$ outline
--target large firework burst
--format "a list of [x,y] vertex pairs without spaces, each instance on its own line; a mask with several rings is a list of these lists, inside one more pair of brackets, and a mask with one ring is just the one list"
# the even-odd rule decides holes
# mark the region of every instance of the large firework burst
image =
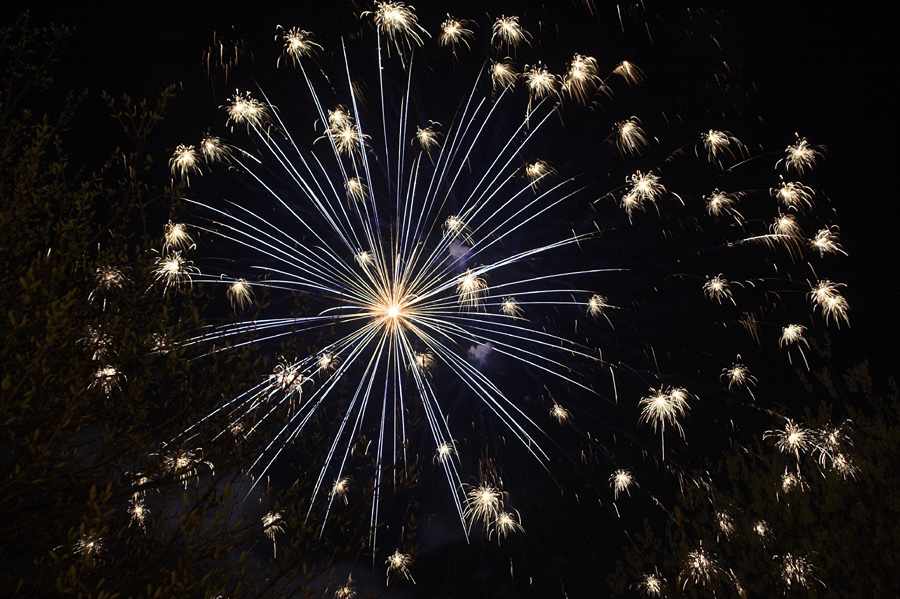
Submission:
[[[398,2],[379,2],[360,18],[375,29],[375,43],[360,55],[343,41],[328,55],[307,30],[280,29],[285,52],[280,64],[295,71],[294,85],[305,91],[301,109],[276,107],[265,90],[238,91],[223,105],[232,134],[250,138],[245,150],[210,136],[197,147],[180,145],[171,161],[173,175],[196,181],[214,162],[225,163],[249,190],[238,199],[195,198],[195,231],[225,241],[234,267],[224,276],[205,268],[200,276],[184,256],[193,243],[178,224],[179,241],[168,240],[158,273],[166,288],[194,279],[225,284],[236,312],[243,313],[257,295],[268,297],[267,313],[199,334],[194,343],[216,351],[252,342],[271,347],[290,339],[320,339],[309,354],[282,356],[269,374],[186,431],[185,438],[202,434],[207,423],[257,439],[260,457],[248,469],[264,474],[323,409],[338,403],[344,410],[313,492],[314,502],[346,497],[350,465],[358,453],[373,461],[372,544],[384,487],[421,448],[424,428],[467,535],[475,523],[500,536],[522,530],[517,513],[513,519],[497,464],[484,459],[477,478],[463,469],[462,427],[450,427],[457,402],[477,403],[540,464],[548,465],[545,428],[568,423],[576,406],[618,405],[623,373],[645,386],[626,402],[635,422],[660,433],[664,451],[666,426],[684,436],[682,422],[701,395],[655,367],[638,367],[608,355],[622,345],[651,347],[658,339],[634,342],[627,317],[624,333],[612,328],[617,311],[676,321],[686,302],[712,312],[708,320],[738,327],[752,342],[802,354],[804,325],[787,320],[761,332],[776,303],[807,296],[823,321],[846,322],[847,304],[838,285],[801,270],[806,253],[841,253],[836,231],[814,208],[815,192],[795,180],[819,161],[823,150],[798,137],[777,160],[778,183],[740,189],[728,175],[752,158],[734,133],[710,129],[666,154],[636,116],[610,121],[588,155],[615,160],[624,166],[603,165],[601,177],[567,159],[564,166],[543,155],[554,136],[591,139],[594,123],[576,134],[560,125],[570,107],[583,119],[597,117],[578,106],[608,99],[616,88],[638,85],[645,75],[630,61],[612,61],[603,72],[598,59],[576,53],[561,76],[538,60],[520,67],[507,56],[532,39],[516,16],[500,16],[491,27],[493,51],[451,112],[437,115],[418,78],[429,64],[428,35],[411,7]],[[665,262],[645,269],[619,249],[600,255],[610,241],[654,229],[673,256],[712,255],[701,260]],[[719,391],[752,403],[750,368],[730,355]],[[455,62],[474,39],[469,21],[448,17],[438,40]],[[663,176],[668,165],[688,164],[714,179],[702,193],[682,177],[686,191],[672,188]],[[729,276],[749,255],[787,256],[783,267],[770,260]],[[621,273],[638,273],[632,289],[653,289],[657,299],[630,296]],[[634,482],[632,473],[615,466],[615,499]],[[311,311],[300,316],[284,306],[298,292]],[[305,112],[315,131],[304,138],[294,112]],[[636,159],[650,147],[659,166],[636,166]],[[494,376],[504,368],[527,376]],[[665,277],[648,285],[644,282],[662,270]],[[424,423],[411,421],[411,413],[424,413]]]

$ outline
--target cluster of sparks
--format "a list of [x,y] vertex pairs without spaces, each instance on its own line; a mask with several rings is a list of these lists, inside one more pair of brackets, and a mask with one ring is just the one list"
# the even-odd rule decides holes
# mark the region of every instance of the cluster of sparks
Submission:
[[[786,419],[783,429],[766,431],[764,438],[773,440],[775,449],[788,456],[793,463],[786,467],[774,492],[777,500],[790,502],[792,494],[806,492],[809,488],[801,473],[801,462],[804,455],[810,456],[824,474],[831,471],[844,480],[855,477],[858,471],[847,452],[852,445],[849,432],[852,424],[849,420],[839,425],[827,424],[818,429],[807,428],[791,419]],[[701,541],[697,548],[687,553],[678,577],[683,592],[689,584],[699,587],[709,587],[715,593],[714,588],[729,584],[740,598],[746,595],[737,574],[723,564],[723,560],[703,546]],[[776,533],[764,519],[746,520],[742,509],[738,507],[714,510],[713,521],[717,533],[715,541],[721,544],[731,541],[739,529],[747,527],[767,551],[769,545],[780,544]],[[815,576],[817,568],[811,556],[787,552],[782,555],[769,555],[785,594],[795,587],[809,588],[815,582],[822,583]],[[644,575],[634,586],[644,597],[662,597],[665,592],[665,579],[656,571]],[[611,485],[616,485],[628,475],[623,471],[610,479]],[[699,487],[711,490],[705,483],[697,483]],[[710,493],[709,499],[715,505],[714,496]],[[792,538],[781,540],[790,544]],[[742,552],[741,559],[747,558]]]
[[[487,64],[449,127],[410,114],[411,81],[399,98],[387,98],[383,81],[379,82],[381,114],[373,118],[385,131],[373,129],[352,81],[350,60],[344,55],[347,102],[327,109],[307,59],[323,49],[305,29],[280,29],[284,66],[296,68],[312,99],[321,136],[306,147],[292,135],[274,107],[246,92],[236,92],[224,107],[229,128],[246,131],[261,150],[261,159],[210,136],[196,146],[178,145],[169,163],[173,177],[188,181],[223,161],[255,182],[284,217],[276,222],[251,206],[190,200],[208,219],[194,228],[220,236],[262,260],[252,267],[259,277],[204,274],[186,257],[196,247],[184,224],[169,223],[154,274],[165,291],[199,280],[224,285],[235,312],[240,313],[255,301],[254,288],[303,292],[325,304],[316,315],[259,319],[222,326],[191,341],[202,346],[243,341],[244,334],[271,341],[304,332],[329,332],[335,335],[306,357],[286,356],[256,385],[214,410],[202,423],[215,422],[243,439],[266,430],[262,450],[250,468],[264,473],[306,427],[321,406],[348,386],[346,413],[333,437],[312,495],[331,508],[336,501],[348,502],[351,449],[373,412],[377,423],[370,540],[374,547],[382,479],[401,469],[408,445],[407,405],[415,401],[423,408],[433,444],[434,464],[443,470],[464,530],[470,535],[475,525],[498,539],[524,531],[517,511],[507,508],[498,475],[484,476],[474,485],[462,482],[459,454],[433,375],[439,369],[452,375],[497,418],[541,465],[548,459],[535,433],[543,430],[481,367],[484,355],[499,355],[587,395],[596,393],[565,361],[603,364],[598,352],[528,320],[544,306],[570,310],[572,319],[609,320],[612,302],[586,285],[559,281],[591,280],[610,269],[575,267],[528,274],[510,274],[514,265],[544,264],[592,237],[570,233],[556,241],[522,249],[504,247],[505,240],[537,226],[559,206],[583,192],[546,161],[530,155],[529,142],[566,100],[586,105],[598,94],[610,95],[613,75],[629,85],[639,85],[645,76],[632,62],[619,62],[604,79],[595,58],[576,53],[564,75],[555,75],[541,62],[518,69],[509,54],[532,39],[516,16],[502,16],[492,25],[491,42],[498,54]],[[769,192],[781,209],[769,232],[739,240],[786,248],[792,253],[843,254],[835,227],[825,227],[806,240],[796,218],[812,208],[815,192],[797,181],[784,181]],[[412,8],[400,2],[380,2],[361,16],[373,22],[378,35],[379,78],[384,77],[382,64],[394,53],[408,70],[416,49],[429,37]],[[696,398],[684,388],[661,385],[637,402],[640,422],[659,432],[664,460],[666,427],[685,435],[681,423]],[[506,141],[468,189],[460,187],[464,172],[520,83],[528,95],[528,107]],[[612,197],[629,222],[667,198],[686,201],[666,188],[658,172],[633,172],[622,187],[593,202]],[[815,447],[821,462],[852,477],[852,464],[838,448],[842,433],[808,435],[789,421],[785,431],[774,433],[780,450],[796,455]],[[839,284],[820,279],[810,284],[809,299],[827,323],[847,323],[848,306]],[[721,169],[726,159],[743,160],[748,152],[731,132],[709,130],[696,142],[697,153]],[[616,122],[610,136],[625,159],[639,154],[652,142],[638,117]],[[707,214],[745,226],[740,208],[745,192],[715,190],[703,198]],[[454,54],[472,48],[474,23],[447,15],[436,41]],[[787,174],[802,175],[818,163],[823,150],[798,137],[778,166]],[[702,584],[719,573],[714,556],[700,549],[689,556],[681,584]],[[698,293],[714,303],[738,305],[734,293],[741,285],[720,273],[708,278]],[[203,460],[189,452],[165,457],[165,468],[181,481],[195,475]],[[758,381],[739,360],[721,374],[729,390],[751,389]],[[639,486],[630,470],[617,468],[608,480],[615,499]],[[783,327],[780,346],[803,352],[805,326],[791,323]],[[388,575],[411,580],[411,557],[398,551],[387,559]],[[260,166],[266,160],[279,167],[280,177],[293,187],[290,199]],[[665,580],[649,573],[638,586],[645,596],[659,596]],[[284,525],[278,513],[263,519],[264,531],[273,541]],[[573,417],[570,409],[554,400],[549,415],[563,426]],[[97,274],[98,294],[122,283],[112,271]],[[184,432],[181,445],[201,434],[200,422]],[[490,97],[478,97],[482,74],[490,83]],[[389,122],[388,105],[401,105],[396,122]],[[721,513],[723,534],[731,517]]]
[[847,451],[853,443],[847,432],[851,423],[848,421],[839,426],[828,425],[820,429],[809,429],[789,418],[787,418],[783,429],[766,431],[764,438],[775,438],[775,447],[783,453],[794,455],[796,462],[796,475],[786,471],[782,486],[785,492],[800,484],[800,476],[801,454],[811,453],[820,467],[833,471],[846,480],[856,477],[858,471]]

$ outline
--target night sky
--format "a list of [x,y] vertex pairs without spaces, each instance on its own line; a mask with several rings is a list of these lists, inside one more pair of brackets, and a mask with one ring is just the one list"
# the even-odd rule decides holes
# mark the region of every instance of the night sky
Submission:
[[[735,134],[753,125],[782,133],[786,146],[795,132],[829,148],[816,174],[816,185],[826,191],[835,208],[847,259],[832,264],[829,276],[847,284],[851,328],[837,333],[839,363],[850,364],[869,358],[876,381],[896,372],[898,323],[895,296],[897,257],[893,234],[900,211],[893,180],[896,163],[894,141],[898,133],[893,59],[897,49],[890,18],[848,4],[764,2],[742,2],[738,8],[725,10],[719,20],[722,54],[731,68],[744,124]],[[214,33],[242,38],[253,55],[253,75],[265,85],[266,73],[273,71],[280,44],[273,40],[277,24],[320,32],[357,30],[355,10],[346,2],[314,1],[261,3],[213,2],[147,2],[43,3],[30,7],[34,24],[53,22],[75,25],[78,29],[64,60],[58,85],[141,97],[154,95],[164,84],[175,83],[180,93],[161,132],[158,163],[164,164],[176,144],[196,139],[211,124],[222,122],[200,60]],[[580,572],[571,550],[582,535],[593,535],[594,560],[608,560],[624,534],[619,524],[608,525],[609,508],[579,529],[574,518],[590,518],[583,509],[570,507],[560,518],[543,511],[558,491],[553,481],[533,477],[517,506],[533,517],[546,516],[528,532],[514,577],[536,577],[535,588],[569,589],[571,597],[581,597],[590,587],[590,572]],[[420,584],[415,591],[400,590],[390,596],[424,596],[439,589],[454,597],[450,589],[504,593],[478,577],[507,576],[510,550],[485,542],[467,548],[451,520],[438,518],[420,541],[423,565],[413,572]],[[584,19],[565,33],[565,53],[582,45],[604,47],[594,37],[595,28],[616,30],[615,5],[597,0],[599,16],[591,17],[574,3],[558,0],[553,10],[534,2],[487,2],[453,2],[455,16],[517,14],[545,22],[557,14]],[[641,35],[633,50],[653,62],[648,71],[678,88],[677,78],[691,76],[690,51],[679,59],[656,57]],[[674,43],[684,31],[667,32],[668,21],[647,1],[650,31],[657,44]],[[114,127],[103,115],[103,105],[95,97],[83,108],[90,117],[76,128]],[[83,132],[77,157],[89,164],[103,159],[107,150],[91,147],[89,130]],[[447,9],[423,6],[417,6],[422,23],[434,31]],[[717,97],[717,90],[685,89],[694,105],[707,93]],[[8,24],[20,8],[4,7],[1,20]],[[509,469],[527,472],[532,467],[523,461]],[[383,566],[376,564],[371,584],[377,584]],[[360,587],[366,584],[364,568],[359,568]],[[595,536],[609,534],[609,546]],[[624,49],[615,59],[631,57]]]
[[[724,12],[722,45],[739,79],[755,88],[751,106],[771,130],[797,132],[828,147],[826,169],[829,195],[837,207],[844,245],[852,257],[845,278],[852,307],[853,335],[843,341],[860,350],[878,345],[882,350],[870,357],[883,374],[897,361],[896,344],[885,341],[898,335],[898,321],[892,298],[892,232],[897,214],[896,193],[890,183],[895,156],[892,143],[898,127],[892,100],[897,94],[887,66],[896,45],[888,33],[891,18],[854,9],[845,4],[752,2]],[[80,31],[70,46],[63,85],[130,94],[135,97],[152,96],[163,84],[185,85],[185,98],[177,109],[189,115],[201,113],[192,103],[202,101],[203,71],[199,59],[215,33],[227,35],[233,30],[258,57],[259,70],[271,69],[266,60],[279,51],[273,39],[276,25],[297,26],[311,30],[349,28],[360,9],[322,10],[316,2],[261,3],[250,8],[243,2],[140,3],[98,2],[88,6],[66,3],[28,3],[36,23],[52,21],[76,25]],[[516,13],[517,2],[489,2],[490,14]],[[423,21],[438,24],[446,9],[434,7],[430,12],[419,6]],[[484,13],[484,3],[455,3],[455,13]],[[609,4],[597,19],[614,20],[615,10]],[[591,20],[587,19],[580,32],[589,40]],[[538,3],[528,3],[533,14],[544,14]],[[9,6],[4,11],[6,20],[19,11]]]

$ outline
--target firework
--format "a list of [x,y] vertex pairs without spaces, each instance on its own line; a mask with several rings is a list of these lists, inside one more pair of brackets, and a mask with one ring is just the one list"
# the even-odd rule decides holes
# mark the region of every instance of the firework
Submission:
[[337,589],[334,594],[334,599],[355,599],[357,596],[356,588],[353,583],[352,575],[348,575],[347,583]]
[[789,553],[781,557],[776,556],[772,559],[781,560],[781,573],[782,581],[789,590],[793,584],[803,587],[807,587],[815,579],[814,574],[815,568],[807,556],[795,556]]
[[728,380],[728,389],[731,390],[735,388],[746,388],[755,386],[758,380],[751,373],[748,367],[738,362],[723,370],[721,378]]
[[[266,375],[184,432],[185,440],[200,435],[207,424],[238,432],[234,439],[256,439],[261,451],[249,468],[259,480],[324,407],[343,400],[345,415],[329,438],[310,504],[346,502],[354,442],[375,430],[371,539],[374,548],[384,482],[404,470],[412,447],[408,413],[422,410],[426,461],[443,474],[465,534],[477,528],[499,539],[524,528],[495,472],[464,484],[465,447],[450,427],[450,413],[473,398],[538,463],[547,467],[549,457],[541,444],[554,420],[569,429],[582,422],[575,406],[599,396],[618,406],[617,374],[624,370],[636,372],[641,385],[627,404],[637,422],[659,433],[662,459],[666,458],[666,427],[685,437],[683,423],[697,397],[664,375],[602,359],[597,330],[610,335],[612,311],[637,311],[645,298],[633,298],[605,279],[610,273],[642,271],[639,263],[612,264],[592,245],[608,231],[638,237],[656,226],[667,240],[690,228],[715,231],[694,254],[726,254],[737,247],[764,255],[765,269],[787,251],[792,268],[806,254],[842,254],[835,229],[815,218],[816,237],[804,237],[817,200],[815,191],[794,180],[817,164],[823,151],[800,138],[789,147],[771,181],[753,191],[728,188],[722,173],[750,161],[747,148],[729,131],[706,128],[673,153],[655,166],[635,168],[638,156],[661,145],[648,120],[631,117],[599,127],[609,135],[596,143],[624,165],[608,178],[622,185],[601,190],[552,156],[538,158],[541,136],[554,129],[564,110],[610,98],[612,86],[638,86],[646,77],[632,62],[619,62],[602,78],[598,59],[577,53],[565,67],[534,60],[524,65],[502,53],[529,52],[530,37],[516,16],[501,16],[491,28],[492,55],[449,114],[429,114],[417,94],[416,58],[429,37],[412,7],[400,2],[378,2],[361,16],[377,33],[370,58],[378,64],[371,86],[344,45],[333,55],[340,68],[326,75],[318,60],[326,52],[305,29],[278,29],[284,52],[279,65],[292,69],[310,112],[306,130],[273,104],[264,90],[235,92],[224,105],[227,127],[256,147],[251,152],[209,136],[197,147],[180,144],[170,160],[173,176],[187,179],[220,161],[259,193],[252,201],[187,200],[199,214],[190,228],[221,240],[236,251],[229,274],[201,272],[187,256],[195,247],[184,226],[169,224],[154,275],[166,290],[197,281],[223,286],[235,312],[246,310],[258,295],[301,294],[310,303],[309,316],[284,313],[223,325],[198,335],[191,343],[215,352],[228,345],[318,340],[306,354],[288,353]],[[846,322],[848,305],[839,285],[823,278],[809,290],[801,276],[743,276],[725,268],[664,276],[690,282],[691,294],[670,300],[655,286],[652,293],[668,304],[687,303],[739,323],[760,343],[759,328],[773,297],[805,295],[827,324]],[[539,410],[518,401],[519,389],[504,387],[491,369],[501,361],[570,393],[560,405],[548,391]],[[689,194],[676,193],[664,169],[682,159],[716,173],[716,184]],[[473,48],[475,23],[448,16],[435,42],[449,55]],[[739,360],[717,363],[712,382],[744,396],[759,382]],[[806,346],[805,325],[776,323],[789,357]],[[622,468],[608,480],[615,499],[638,488],[631,470]],[[691,562],[689,578],[700,583],[717,570],[702,549]],[[408,578],[408,557],[398,552],[388,560],[389,573]],[[847,471],[847,458],[835,450],[829,463]],[[594,382],[609,371],[611,380],[599,392]],[[799,456],[797,444],[782,449]],[[168,468],[174,474],[196,468]],[[280,296],[270,304],[283,310]]]
[[650,598],[657,597],[661,597],[665,586],[665,579],[661,578],[657,573],[646,573],[639,582],[635,585],[640,593],[645,597]]
[[398,577],[406,579],[415,582],[409,570],[409,567],[412,563],[412,557],[408,554],[403,554],[398,550],[395,551],[386,561],[387,567],[387,576],[389,577],[393,574]]
[[784,162],[786,169],[794,171],[802,175],[808,169],[812,168],[821,157],[824,150],[823,146],[816,146],[810,145],[806,138],[801,138],[798,136],[796,143],[788,146],[786,149],[786,155]]
[[690,552],[685,560],[685,564],[681,576],[684,581],[682,585],[683,590],[689,581],[693,582],[696,585],[705,585],[717,579],[720,573],[720,569],[716,557],[702,548]]
[[121,268],[114,266],[102,266],[95,269],[94,274],[95,287],[88,296],[88,301],[92,302],[98,297],[103,297],[102,306],[106,310],[107,301],[107,297],[112,293],[126,287],[130,281]]
[[610,485],[614,491],[614,496],[617,500],[620,492],[626,492],[630,497],[630,488],[633,486],[637,486],[630,471],[623,469],[619,469],[613,473],[610,478]]
[[555,403],[554,404],[550,411],[551,416],[557,420],[561,425],[568,421],[571,417],[571,412],[565,408]]
[[796,423],[791,419],[786,419],[784,430],[766,431],[763,438],[776,438],[775,446],[781,451],[785,453],[793,453],[796,459],[799,471],[800,454],[811,448],[813,439],[812,432],[801,425]]
[[524,532],[524,528],[520,525],[520,517],[517,512],[509,512],[503,511],[498,514],[489,533],[489,537],[496,533],[498,544],[501,538],[505,538],[510,534],[516,532]]
[[162,469],[177,480],[183,483],[186,489],[191,479],[199,475],[200,467],[204,466],[211,471],[213,470],[213,465],[210,461],[202,459],[202,449],[197,448],[193,450],[186,450],[182,449],[164,453],[162,457]]
[[471,524],[479,521],[483,524],[485,529],[489,529],[492,523],[496,521],[501,513],[503,505],[502,494],[499,488],[488,482],[485,482],[470,489],[467,494],[467,505],[465,515]]
[[263,533],[273,542],[273,555],[277,555],[276,535],[284,532],[284,519],[282,513],[278,512],[268,512],[261,520],[263,528]]
[[526,41],[530,38],[530,34],[522,28],[518,16],[502,16],[493,23],[491,44],[500,47],[504,47],[508,50],[516,47],[521,43]]
[[296,66],[301,59],[312,54],[316,50],[322,47],[313,41],[311,32],[295,28],[285,30],[279,26],[278,29],[280,35],[275,36],[277,41],[280,38],[283,42],[283,57]]
[[131,521],[129,526],[136,523],[141,529],[146,529],[145,521],[150,512],[142,498],[133,498],[130,503],[128,513],[131,514]]
[[467,49],[471,48],[470,43],[474,40],[475,36],[474,32],[470,29],[471,22],[467,20],[459,20],[448,15],[446,20],[442,23],[441,30],[441,34],[439,38],[441,45],[450,46],[455,54],[458,48],[463,47]]
[[95,371],[88,387],[101,389],[105,395],[109,396],[112,392],[120,390],[125,377],[115,366],[107,365]]
[[687,402],[689,395],[685,389],[679,388],[667,389],[651,390],[652,394],[640,400],[639,405],[642,408],[640,422],[648,422],[652,424],[654,432],[659,428],[662,447],[663,460],[665,455],[664,433],[666,424],[674,425],[681,435],[685,434],[678,419],[686,414],[689,407]]
[[91,569],[102,559],[105,550],[103,539],[99,535],[89,532],[87,533],[82,533],[75,542],[73,550],[75,554],[81,556],[84,568]]

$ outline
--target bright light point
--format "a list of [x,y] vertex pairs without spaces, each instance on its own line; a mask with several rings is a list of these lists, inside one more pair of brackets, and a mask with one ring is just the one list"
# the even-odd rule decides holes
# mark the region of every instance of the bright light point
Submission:
[[398,306],[391,306],[388,310],[388,316],[391,318],[397,318],[399,315],[400,311]]

